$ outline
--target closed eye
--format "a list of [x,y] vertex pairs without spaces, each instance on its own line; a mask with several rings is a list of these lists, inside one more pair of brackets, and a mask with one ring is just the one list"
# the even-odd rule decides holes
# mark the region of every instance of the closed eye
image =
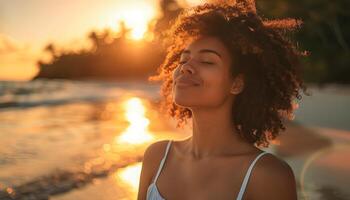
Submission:
[[[200,63],[211,65],[215,63],[203,61]],[[179,62],[180,65],[182,65],[186,63],[188,61],[183,61]]]
[[206,62],[202,61],[204,62],[200,62],[206,64],[210,64],[210,65],[215,63],[210,62]]

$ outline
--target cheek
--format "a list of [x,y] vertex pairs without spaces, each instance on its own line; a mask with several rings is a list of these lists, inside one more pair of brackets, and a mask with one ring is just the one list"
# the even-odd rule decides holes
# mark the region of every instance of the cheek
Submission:
[[[225,75],[222,71],[216,70],[202,70],[198,72],[198,74],[202,80],[202,86],[185,89],[175,89],[174,84],[172,89],[173,97],[173,101],[178,105],[188,107],[205,106],[203,107],[210,106],[215,106],[219,105],[223,103],[227,97],[228,93],[227,88],[227,82],[225,78],[224,80]],[[173,74],[176,74],[175,70]]]
[[203,92],[204,98],[210,99],[216,101],[220,101],[224,98],[229,94],[229,89],[228,82],[226,76],[223,72],[219,71],[216,72],[212,71],[211,73],[205,74],[202,75],[203,79]]
[[203,82],[205,87],[211,92],[220,92],[222,89],[223,91],[223,86],[224,86],[226,81],[225,81],[224,77],[226,76],[221,71],[217,70],[211,70],[213,71],[204,72],[201,77],[203,77]]

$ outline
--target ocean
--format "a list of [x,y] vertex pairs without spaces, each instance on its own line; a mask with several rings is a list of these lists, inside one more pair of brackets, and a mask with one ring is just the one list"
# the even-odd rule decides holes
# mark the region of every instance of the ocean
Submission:
[[[182,130],[175,128],[175,122],[159,113],[159,84],[136,81],[105,82],[99,81],[45,80],[36,80],[28,82],[4,81],[0,82],[0,199],[54,199],[58,200],[79,199],[135,199],[137,190],[143,152],[148,145],[156,140],[169,139],[180,139],[191,135],[189,129]],[[334,85],[330,85],[325,88],[319,88],[311,85],[312,97],[304,96],[299,105],[294,122],[290,127],[300,127],[317,132],[316,138],[326,138],[319,141],[318,146],[298,154],[294,151],[289,153],[284,146],[283,139],[267,150],[287,160],[294,170],[299,181],[304,181],[299,186],[298,194],[313,199],[323,198],[344,199],[348,197],[341,185],[350,179],[335,181],[331,184],[328,177],[329,184],[324,190],[311,180],[325,179],[326,175],[317,168],[311,170],[310,174],[322,174],[306,180],[305,166],[314,154],[339,144],[344,147],[339,155],[350,156],[350,141],[349,137],[350,127],[350,87]],[[350,169],[336,176],[342,177],[350,175]],[[342,164],[343,168],[350,164]]]

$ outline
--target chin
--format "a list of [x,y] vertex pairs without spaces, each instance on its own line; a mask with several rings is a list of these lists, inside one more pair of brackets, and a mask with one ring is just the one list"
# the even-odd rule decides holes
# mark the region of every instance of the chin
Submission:
[[198,106],[198,102],[195,101],[199,99],[197,99],[192,96],[190,97],[184,97],[179,95],[174,97],[173,98],[173,102],[177,105],[183,107],[189,108]]
[[201,107],[208,103],[209,106],[211,103],[212,102],[207,102],[208,99],[210,99],[207,94],[204,94],[203,91],[199,90],[195,87],[192,87],[176,88],[176,86],[174,86],[172,91],[173,99],[172,99],[175,104],[182,107],[190,108]]

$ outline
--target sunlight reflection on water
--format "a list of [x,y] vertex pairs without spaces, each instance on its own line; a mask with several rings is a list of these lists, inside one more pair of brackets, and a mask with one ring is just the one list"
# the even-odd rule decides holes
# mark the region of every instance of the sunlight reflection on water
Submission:
[[[118,182],[125,183],[128,187],[130,190],[131,195],[134,197],[136,197],[138,189],[139,183],[139,179],[141,172],[142,162],[137,162],[139,163],[134,164],[122,169],[118,170],[117,171],[114,175],[116,181]],[[134,199],[136,198],[132,198],[130,199]]]
[[[65,187],[71,185],[65,193],[49,198],[66,200],[75,199],[135,199],[141,168],[142,155],[147,146],[156,141],[166,139],[183,139],[190,135],[190,130],[184,130],[176,129],[174,121],[170,121],[158,112],[158,102],[154,101],[158,88],[145,95],[146,88],[139,89],[145,85],[141,83],[136,90],[130,89],[124,90],[114,86],[106,90],[106,85],[92,84],[93,88],[88,88],[69,85],[69,89],[60,93],[59,97],[73,94],[78,97],[80,89],[84,88],[84,98],[91,99],[89,95],[96,96],[96,90],[101,97],[98,101],[75,101],[64,100],[64,103],[49,105],[32,102],[39,105],[34,107],[3,109],[0,113],[0,142],[0,189],[4,189],[8,193],[14,194],[21,191],[10,185],[20,185],[22,190],[30,194],[40,191],[54,192],[66,190],[54,188],[58,186]],[[288,126],[287,131],[273,141],[271,147],[267,150],[284,159],[291,165],[300,184],[299,190],[300,196],[309,196],[308,200],[319,199],[347,199],[346,188],[350,176],[349,171],[349,131],[343,131],[321,128],[308,128],[296,124]],[[51,94],[58,94],[49,87],[50,94],[35,94],[40,96],[40,101],[47,96],[54,99]],[[81,182],[89,184],[74,190],[74,185]],[[56,173],[57,169],[73,173]],[[29,181],[35,181],[27,186],[23,184]],[[26,102],[22,95],[20,103]],[[44,180],[37,180],[38,177],[44,177]]]
[[146,108],[144,107],[140,98],[132,97],[131,98],[127,100],[124,104],[125,108],[125,116],[128,121],[130,125],[126,128],[126,131],[122,132],[121,135],[120,135],[115,138],[115,142],[118,144],[129,143],[134,144],[138,144],[148,142],[152,140],[154,140],[154,136],[148,131],[148,125],[150,124],[150,120],[145,117],[145,112]]

